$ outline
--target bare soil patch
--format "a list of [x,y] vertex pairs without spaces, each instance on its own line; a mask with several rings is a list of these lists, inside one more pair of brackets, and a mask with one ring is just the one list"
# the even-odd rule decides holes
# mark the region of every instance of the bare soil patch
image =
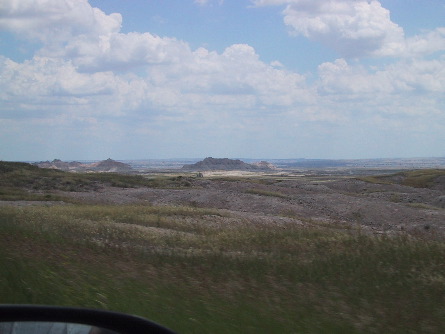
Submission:
[[331,176],[305,176],[285,177],[277,175],[233,173],[219,172],[205,175],[201,178],[188,177],[189,187],[166,189],[145,187],[131,188],[102,187],[96,191],[76,192],[58,192],[58,194],[91,203],[106,204],[127,204],[136,203],[148,205],[185,205],[199,207],[222,209],[241,217],[249,217],[264,221],[276,222],[280,219],[292,219],[312,224],[321,224],[335,228],[354,227],[381,233],[389,233],[401,231],[435,237],[445,234],[445,192],[440,185],[433,188],[418,188],[396,184],[367,182],[356,178],[341,175]]

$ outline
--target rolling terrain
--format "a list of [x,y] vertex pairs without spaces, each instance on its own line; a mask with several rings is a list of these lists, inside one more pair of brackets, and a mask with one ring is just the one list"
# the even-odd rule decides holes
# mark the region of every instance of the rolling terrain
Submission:
[[141,175],[124,175],[112,173],[71,173],[35,167],[27,164],[1,162],[0,170],[0,303],[52,304],[103,308],[142,315],[181,333],[211,332],[216,333],[437,333],[445,331],[444,202],[444,169],[407,171],[380,175],[374,171],[354,176],[344,172],[320,172],[314,173],[273,171],[265,172],[206,171],[201,177],[192,172],[148,173]]
[[[162,182],[171,182],[167,185],[154,187],[123,188],[106,186],[92,192],[55,192],[59,196],[68,196],[78,200],[104,204],[186,205],[203,208],[212,208],[229,211],[233,215],[242,217],[255,216],[264,221],[291,220],[326,224],[336,227],[347,226],[380,233],[404,231],[410,233],[426,233],[432,237],[442,235],[445,231],[445,181],[444,170],[423,170],[416,172],[403,172],[381,176],[370,176],[350,177],[343,175],[320,175],[247,173],[213,172],[202,178],[184,174],[168,177],[163,176]],[[156,178],[148,178],[151,182],[155,182]]]

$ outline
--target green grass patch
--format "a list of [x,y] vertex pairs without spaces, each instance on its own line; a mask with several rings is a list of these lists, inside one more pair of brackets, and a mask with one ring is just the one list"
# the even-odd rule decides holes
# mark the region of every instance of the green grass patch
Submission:
[[434,206],[423,203],[407,203],[406,205],[413,208],[429,210],[441,210],[441,208]]
[[442,182],[444,182],[445,174],[445,170],[441,169],[428,169],[424,170],[419,170],[400,173],[404,178],[402,182],[403,185],[419,188],[428,188],[432,187],[437,179],[442,178]]
[[73,192],[82,191],[93,191],[98,189],[103,186],[108,186],[125,188],[144,187],[167,188],[175,188],[192,187],[191,178],[182,176],[170,177],[160,176],[149,178],[139,175],[130,175],[114,173],[76,173],[57,170],[40,168],[34,165],[25,163],[0,161],[0,200],[30,200],[34,201],[43,200],[57,200],[61,198],[51,193],[56,190]]
[[128,175],[113,173],[78,173],[66,172],[58,170],[41,168],[27,163],[7,162],[0,161],[0,187],[4,189],[7,188],[18,188],[37,191],[54,190],[74,191],[91,190],[97,189],[99,184],[104,184],[119,187],[133,187],[147,185],[150,183],[144,177],[137,175]]
[[46,194],[40,193],[36,193],[28,191],[24,189],[17,188],[11,187],[0,187],[0,200],[7,201],[15,201],[19,200],[34,201],[61,201],[66,199],[55,194],[47,193]]
[[395,183],[390,180],[389,179],[387,175],[380,175],[378,176],[371,176],[357,177],[357,179],[368,183],[377,184],[391,184]]
[[430,188],[434,186],[438,183],[445,183],[445,169],[424,169],[420,170],[406,171],[388,175],[369,176],[357,178],[360,180],[371,183],[380,184],[399,184],[412,187],[421,188]]
[[245,190],[246,193],[263,196],[275,197],[282,198],[287,198],[289,197],[285,194],[279,192],[260,189],[255,188],[253,189],[249,189]]
[[402,236],[370,236],[318,226],[304,227],[290,223],[274,227],[246,219],[238,220],[214,210],[185,207],[68,205],[45,207],[0,207],[0,303],[52,304],[103,308],[141,315],[161,323],[181,333],[437,333],[445,332],[445,246],[443,242],[419,240]]
[[282,180],[277,180],[276,176],[265,175],[247,174],[249,175],[241,176],[231,176],[227,175],[223,176],[219,175],[213,176],[207,176],[206,178],[214,181],[233,182],[246,182],[255,184],[270,185],[281,181]]
[[192,187],[192,180],[196,177],[184,176],[181,175],[177,176],[164,176],[146,177],[146,185],[150,187],[157,188],[164,188],[168,189],[173,188],[187,188]]

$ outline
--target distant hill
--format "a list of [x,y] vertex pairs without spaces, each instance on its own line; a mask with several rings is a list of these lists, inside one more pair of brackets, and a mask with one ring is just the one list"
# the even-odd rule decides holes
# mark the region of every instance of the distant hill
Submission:
[[253,164],[249,164],[237,159],[236,160],[232,159],[224,158],[216,158],[208,157],[203,160],[193,164],[188,164],[183,166],[182,169],[185,170],[201,171],[218,170],[231,171],[235,170],[248,171],[253,171],[270,170],[274,169],[272,165],[267,162],[263,161],[259,163]]
[[68,171],[80,169],[85,167],[88,165],[77,162],[76,161],[70,162],[65,162],[59,159],[55,159],[52,161],[44,161],[36,163],[34,164],[37,166],[41,168],[56,169],[66,171]]
[[[131,175],[120,173],[104,173],[97,170],[94,172],[74,172],[63,171],[57,168],[40,168],[34,164],[19,162],[12,162],[0,161],[0,201],[19,201],[23,200],[34,201],[59,201],[64,200],[64,196],[53,192],[57,191],[78,192],[93,191],[106,187],[130,188],[143,187],[155,187],[159,185],[139,175]],[[115,164],[111,161],[106,161],[105,166],[99,167],[111,172],[116,165],[122,167],[119,163]],[[181,180],[167,180],[169,186],[176,187],[181,187],[186,182]],[[56,161],[54,165],[65,166],[61,161]],[[45,162],[44,165],[53,165],[49,162]]]
[[84,172],[88,171],[101,172],[109,172],[124,173],[133,171],[132,167],[127,164],[113,160],[109,158],[109,159],[93,163],[86,164],[75,161],[71,162],[65,162],[58,159],[54,159],[53,161],[47,161],[35,163],[35,165],[41,168],[57,169],[60,170],[67,171]]
[[256,162],[251,165],[257,166],[262,170],[277,170],[278,168],[278,167],[271,163],[266,161],[259,161],[261,162]]
[[127,172],[132,171],[132,169],[130,165],[121,162],[115,161],[109,158],[109,159],[95,163],[94,163],[90,165],[92,169],[96,171],[107,172]]

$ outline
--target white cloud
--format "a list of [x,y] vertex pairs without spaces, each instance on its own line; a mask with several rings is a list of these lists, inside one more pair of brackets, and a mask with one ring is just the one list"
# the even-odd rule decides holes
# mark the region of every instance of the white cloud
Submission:
[[0,18],[0,29],[9,30],[26,37],[37,39],[43,42],[43,46],[38,52],[39,57],[69,59],[80,71],[91,72],[114,70],[124,70],[128,71],[140,66],[156,64],[169,64],[183,62],[193,54],[187,44],[174,38],[161,37],[148,33],[141,33],[135,32],[124,34],[120,32],[122,21],[121,15],[116,13],[108,15],[99,9],[91,7],[87,0],[37,0],[33,2],[26,2],[18,0],[11,0],[4,3],[2,11],[7,14]]
[[194,0],[195,3],[200,5],[204,5],[208,3],[209,0]]
[[12,0],[2,2],[0,10],[3,14],[0,18],[0,29],[5,30],[9,30],[32,38],[36,38],[50,44],[62,41],[66,41],[74,36],[85,35],[105,35],[118,32],[120,30],[122,22],[122,16],[117,13],[107,15],[99,9],[91,7],[87,0],[36,0],[32,1]]
[[287,4],[283,12],[285,24],[289,27],[292,34],[301,35],[321,43],[335,50],[342,56],[351,58],[372,55],[384,56],[398,54],[404,46],[404,36],[403,29],[392,21],[388,10],[382,7],[379,1],[353,0],[261,0],[253,2],[258,6]]
[[391,21],[389,10],[383,7],[379,1],[375,0],[252,0],[255,6],[270,6],[285,5],[283,12],[284,22],[290,29],[290,33],[294,35],[302,35],[309,39],[316,41],[338,52],[344,58],[357,58],[365,56],[382,57],[417,57],[445,50],[445,27],[439,27],[431,31],[427,31],[411,37],[405,38],[403,28]]
[[[101,134],[107,132],[99,129],[105,124],[116,133],[156,133],[159,139],[166,133],[173,134],[185,124],[202,135],[217,127],[226,131],[245,131],[249,133],[275,131],[286,140],[297,137],[296,131],[302,131],[312,138],[309,130],[298,125],[304,122],[318,124],[325,122],[350,127],[370,121],[379,126],[393,114],[402,115],[398,122],[387,121],[388,127],[398,127],[409,124],[427,114],[436,122],[422,120],[423,125],[439,124],[443,117],[445,82],[445,57],[425,60],[420,57],[444,50],[445,27],[404,39],[402,29],[389,20],[389,12],[376,1],[329,0],[257,0],[256,5],[285,5],[285,21],[294,32],[336,48],[345,58],[321,64],[310,85],[303,75],[288,70],[278,61],[264,63],[253,47],[246,44],[232,44],[220,53],[202,48],[193,51],[187,43],[173,38],[160,37],[150,33],[122,33],[120,29],[122,21],[120,14],[108,15],[83,0],[37,0],[32,3],[12,0],[1,4],[0,10],[9,15],[0,18],[0,27],[41,41],[43,46],[32,59],[19,63],[0,56],[0,116],[18,124],[23,121],[29,130],[35,124],[46,131],[52,127],[83,127]],[[405,55],[401,60],[372,67],[346,58],[364,55]],[[25,119],[24,115],[39,119],[37,124]],[[407,122],[403,117],[412,117]]]
[[350,65],[343,59],[338,59],[334,62],[329,62],[319,65],[319,76],[320,80],[319,91],[325,94],[339,94],[351,96],[357,95],[361,98],[376,96],[376,94],[390,95],[395,94],[407,94],[406,99],[412,98],[411,94],[416,93],[441,94],[445,89],[445,58],[433,60],[426,60],[412,59],[402,60],[396,63],[372,70],[360,65]]
[[252,3],[254,3],[254,5],[259,7],[262,6],[278,5],[282,5],[287,4],[291,2],[290,0],[251,0]]
[[[319,65],[319,83],[312,87],[307,85],[304,76],[286,70],[279,62],[263,63],[253,48],[245,43],[228,46],[221,54],[201,48],[194,51],[185,42],[172,38],[164,38],[148,33],[120,33],[121,14],[107,15],[84,0],[37,0],[32,7],[29,3],[12,0],[2,8],[9,16],[0,20],[0,27],[11,29],[28,36],[35,34],[45,43],[35,58],[20,65],[6,59],[2,62],[3,88],[3,101],[20,100],[20,92],[27,92],[27,99],[36,99],[50,103],[80,103],[85,106],[94,106],[102,100],[115,112],[121,107],[128,111],[146,109],[186,114],[204,112],[209,109],[242,112],[266,110],[280,112],[288,108],[295,117],[295,109],[301,114],[310,109],[310,117],[315,119],[328,114],[330,119],[336,118],[314,105],[319,103],[317,93],[327,96],[350,95],[355,98],[368,97],[373,94],[396,94],[421,90],[436,92],[443,89],[443,61],[405,61],[374,70],[358,65],[352,67],[343,59]],[[284,13],[286,22],[298,33],[329,43],[337,44],[346,53],[391,53],[391,35],[394,41],[403,37],[403,30],[389,20],[389,12],[376,1],[328,0],[259,0],[255,5],[287,5]],[[413,54],[427,53],[443,49],[444,29],[440,28],[407,40],[406,47]],[[45,30],[66,31],[59,36],[59,45],[47,40]],[[358,51],[354,49],[363,44],[365,48]],[[136,69],[139,75],[131,74]]]
[[99,72],[90,74],[79,73],[70,61],[40,57],[36,57],[23,63],[17,63],[3,57],[0,60],[0,75],[3,79],[0,83],[0,113],[8,110],[13,112],[8,116],[20,118],[22,112],[29,112],[31,117],[51,117],[62,114],[85,115],[92,117],[99,117],[105,115],[122,115],[128,110],[139,106],[145,95],[145,82],[138,78],[122,78],[115,75],[111,72]]
[[[0,85],[0,98],[8,107],[20,105],[30,109],[42,109],[44,105],[61,105],[68,106],[68,113],[72,112],[71,106],[79,105],[77,113],[81,112],[99,116],[105,113],[111,115],[129,115],[143,112],[138,117],[159,117],[163,113],[180,119],[195,114],[206,115],[210,111],[240,114],[260,111],[265,108],[279,108],[310,103],[314,96],[307,88],[303,76],[263,63],[252,47],[244,44],[232,45],[220,54],[201,48],[193,52],[182,42],[167,40],[167,45],[182,46],[182,48],[165,48],[163,38],[156,41],[162,46],[150,52],[140,52],[145,57],[151,54],[155,60],[146,61],[143,72],[137,75],[126,72],[115,73],[103,70],[129,65],[134,67],[135,63],[146,58],[131,57],[134,51],[130,46],[109,49],[107,55],[128,49],[127,59],[120,59],[116,56],[112,65],[106,63],[104,54],[92,54],[89,64],[80,64],[79,59],[89,59],[79,57],[68,60],[63,57],[49,57],[37,56],[23,63],[17,63],[4,57],[0,63],[0,76],[4,79]],[[120,34],[124,41],[132,42],[133,34]],[[146,38],[149,43],[153,36],[139,33],[136,37]],[[139,43],[136,38],[136,45],[151,45],[148,43]],[[91,72],[81,71],[88,65]]]
[[155,86],[168,88],[182,94],[181,101],[191,100],[197,101],[205,106],[218,104],[222,107],[229,105],[239,111],[266,106],[278,106],[298,104],[306,104],[311,98],[311,94],[308,90],[303,76],[280,69],[275,68],[260,61],[258,56],[253,48],[244,44],[237,44],[226,48],[222,54],[211,52],[203,48],[196,50],[186,61],[166,67],[162,66],[154,66],[149,69],[149,77]]
[[426,32],[422,34],[416,35],[406,39],[406,49],[405,56],[419,56],[431,54],[440,51],[445,51],[445,27],[441,27],[434,30]]
[[217,1],[218,6],[219,5],[222,5],[224,2],[224,0],[194,0],[194,4],[195,3],[201,6],[207,5],[212,1]]
[[185,57],[190,56],[191,52],[189,46],[185,43],[172,38],[164,38],[148,33],[130,33],[126,34],[118,33],[114,33],[108,35],[91,38],[86,38],[83,36],[76,37],[69,41],[65,47],[56,51],[45,49],[41,50],[41,54],[47,56],[59,57],[72,59],[74,64],[82,71],[126,70],[130,70],[143,65],[176,63],[180,61]]
[[[337,124],[351,128],[347,132],[356,127],[376,140],[382,140],[375,134],[382,132],[392,140],[401,144],[405,141],[415,143],[414,136],[417,134],[427,140],[442,137],[441,131],[445,131],[445,121],[443,93],[445,86],[445,58],[435,60],[405,59],[395,63],[374,68],[361,65],[356,63],[350,64],[342,58],[332,62],[324,63],[319,66],[317,89],[319,96],[317,107],[329,111],[338,118]],[[324,115],[321,111],[316,115]]]

